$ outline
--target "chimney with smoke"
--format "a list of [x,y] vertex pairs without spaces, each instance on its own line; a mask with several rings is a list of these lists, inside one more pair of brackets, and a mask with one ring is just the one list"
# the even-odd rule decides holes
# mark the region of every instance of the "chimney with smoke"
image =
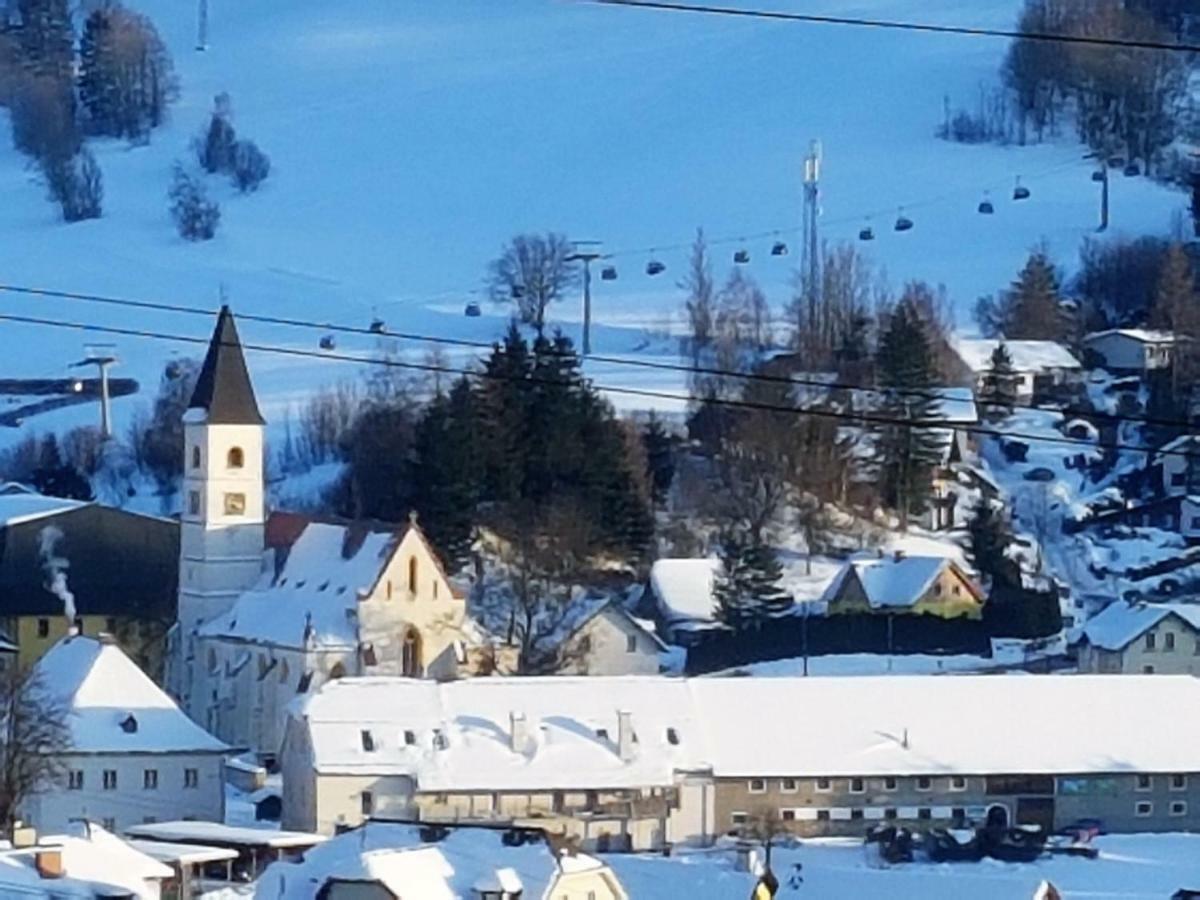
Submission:
[[70,561],[58,554],[58,546],[64,537],[62,530],[56,526],[50,524],[39,531],[39,549],[45,581],[44,585],[45,589],[60,599],[63,605],[63,612],[68,621],[69,633],[75,633],[76,608],[74,596],[68,587],[67,576]]

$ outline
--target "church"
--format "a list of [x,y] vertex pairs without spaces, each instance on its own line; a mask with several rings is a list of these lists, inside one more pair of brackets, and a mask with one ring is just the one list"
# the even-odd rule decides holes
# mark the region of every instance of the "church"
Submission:
[[266,512],[264,470],[264,422],[255,396],[232,312],[223,306],[185,416],[178,616],[172,635],[170,687],[192,719],[230,745],[250,749],[266,762],[273,761],[282,740],[286,708],[295,698],[343,676],[386,675],[446,679],[464,672],[479,638],[466,614],[466,596],[450,580],[414,518],[402,527],[360,522],[324,522],[289,512]]

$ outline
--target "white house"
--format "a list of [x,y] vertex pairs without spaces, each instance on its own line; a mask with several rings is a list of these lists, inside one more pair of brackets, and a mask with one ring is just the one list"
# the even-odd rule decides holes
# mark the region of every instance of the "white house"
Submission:
[[27,898],[99,900],[103,898],[130,897],[140,900],[158,900],[163,894],[163,885],[174,875],[172,870],[96,824],[84,821],[71,823],[67,831],[60,835],[44,836],[25,845],[23,839],[14,840],[14,845],[0,850],[0,898]]
[[71,745],[60,753],[64,771],[63,782],[32,795],[23,808],[25,819],[42,832],[65,830],[73,820],[83,819],[99,823],[110,832],[152,820],[184,817],[221,821],[224,812],[223,759],[230,748],[192,722],[150,678],[108,639],[69,635],[49,650],[35,668],[44,685],[62,699],[67,710]]
[[626,610],[620,603],[607,598],[591,605],[580,619],[573,624],[569,641],[578,652],[568,652],[562,674],[610,676],[623,675],[657,675],[662,669],[660,654],[669,649],[657,636],[651,623],[641,621]]
[[1170,368],[1177,339],[1172,331],[1128,329],[1113,329],[1092,333],[1083,338],[1084,347],[1098,356],[1106,369],[1118,372],[1145,372]]
[[1054,341],[1026,340],[970,339],[957,337],[949,343],[958,361],[962,379],[978,391],[991,368],[992,354],[1002,342],[1012,359],[1018,400],[1029,400],[1037,390],[1070,385],[1081,379],[1083,370],[1080,363],[1067,348]]
[[542,834],[528,832],[529,841],[513,847],[502,841],[503,830],[477,827],[452,827],[433,844],[422,838],[420,828],[404,823],[371,821],[310,851],[300,863],[279,863],[263,874],[256,896],[262,900],[370,900],[395,897],[428,900],[623,900],[628,896],[611,867],[595,857],[553,849]]
[[1200,603],[1173,602],[1153,603],[1127,603],[1119,600],[1111,603],[1084,625],[1077,651],[1080,671],[1101,674],[1123,673],[1200,675]]

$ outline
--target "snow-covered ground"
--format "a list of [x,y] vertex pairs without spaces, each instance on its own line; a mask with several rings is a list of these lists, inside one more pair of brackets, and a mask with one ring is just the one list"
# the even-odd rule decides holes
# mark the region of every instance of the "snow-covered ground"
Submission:
[[[1068,139],[1033,147],[961,146],[934,138],[945,98],[971,108],[980,86],[993,84],[1005,41],[763,22],[535,0],[397,4],[383,0],[274,0],[213,6],[209,51],[195,52],[195,6],[178,0],[131,0],[156,21],[173,52],[183,91],[170,121],[144,148],[113,141],[94,145],[107,181],[104,219],[63,225],[24,159],[0,139],[0,244],[5,247],[4,283],[214,306],[223,288],[237,310],[364,326],[377,313],[395,330],[488,341],[503,328],[505,312],[484,303],[485,316],[468,320],[461,312],[501,244],[517,231],[553,229],[604,242],[621,277],[595,284],[596,350],[607,354],[673,361],[671,342],[654,337],[678,324],[678,279],[694,228],[704,226],[713,239],[720,277],[745,236],[753,271],[777,306],[786,302],[797,254],[801,160],[812,138],[824,141],[823,237],[852,240],[869,216],[879,239],[864,248],[896,287],[912,277],[946,284],[963,326],[976,297],[1006,285],[1033,244],[1045,238],[1057,259],[1069,262],[1096,220],[1097,195],[1080,147]],[[215,93],[231,93],[237,128],[272,156],[272,175],[258,194],[242,197],[220,179],[209,183],[222,205],[222,230],[209,244],[186,244],[173,233],[164,202],[171,167],[206,121]],[[88,340],[114,341],[124,374],[153,390],[164,360],[198,346],[2,323],[3,375],[63,375]],[[205,318],[0,293],[0,313],[41,316],[201,338],[211,327]],[[1020,1],[813,0],[805,10],[989,26],[1011,26]],[[250,360],[267,416],[276,422],[315,385],[354,375],[354,365],[255,352]],[[1165,231],[1186,198],[1142,179],[1113,179],[1113,234]],[[603,385],[682,393],[683,374],[593,363],[588,370]],[[321,332],[245,323],[247,341],[315,350]],[[94,420],[95,410],[80,407],[34,419],[25,427],[39,431]],[[553,321],[576,334],[579,311],[574,300],[553,310]],[[375,343],[366,337],[340,339],[340,353],[369,354]],[[903,236],[890,229],[900,205],[917,225]],[[1007,199],[1018,174],[1034,196],[1020,205]],[[784,258],[768,254],[776,229],[793,251]],[[986,189],[998,204],[994,217],[975,212]],[[668,267],[657,279],[642,272],[652,254]],[[625,397],[625,406],[672,405],[661,399]],[[119,425],[143,399],[117,402]],[[403,351],[419,359],[428,345],[406,340]]]
[[[1046,858],[1028,866],[987,860],[979,863],[934,864],[918,863],[882,869],[868,863],[862,843],[842,840],[809,841],[797,849],[775,849],[772,867],[783,883],[776,896],[784,900],[814,898],[825,900],[860,900],[864,898],[903,898],[907,900],[1029,900],[1043,879],[1055,884],[1065,900],[1166,899],[1179,888],[1200,886],[1200,837],[1193,835],[1106,836],[1096,840],[1102,854],[1097,860]],[[668,859],[620,856],[606,857],[632,897],[681,898],[711,900],[749,896],[755,878],[738,870],[727,853],[715,852]],[[802,864],[803,883],[797,888],[788,887],[788,878],[797,862]]]

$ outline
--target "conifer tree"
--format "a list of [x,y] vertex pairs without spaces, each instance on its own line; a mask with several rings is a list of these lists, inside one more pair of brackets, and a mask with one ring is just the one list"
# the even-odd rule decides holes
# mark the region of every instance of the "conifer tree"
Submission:
[[1000,342],[992,353],[989,366],[983,377],[979,399],[987,414],[993,417],[1010,416],[1015,407],[1017,396],[1017,378],[1011,355],[1004,343]]
[[102,69],[103,50],[111,35],[111,20],[109,7],[98,7],[86,19],[79,45],[79,64],[78,87],[79,99],[92,127],[101,133],[105,133],[112,118],[110,95]]
[[966,551],[968,559],[983,579],[993,585],[1019,586],[1020,582],[1015,565],[1007,556],[1007,551],[1013,541],[1011,526],[1004,512],[987,499],[981,499],[974,509],[972,517],[968,524],[968,540]]
[[1069,323],[1063,310],[1058,280],[1054,267],[1044,251],[1037,250],[1032,253],[1004,298],[1003,305],[1004,336],[1011,340],[1039,340],[1062,341],[1068,336]]
[[642,430],[641,437],[645,453],[653,500],[659,506],[665,502],[673,479],[675,469],[673,440],[667,432],[660,418],[652,412]]
[[778,587],[782,571],[772,549],[743,531],[731,531],[723,537],[721,557],[722,566],[714,581],[714,593],[717,620],[736,633],[760,630],[770,619],[786,613],[792,604],[791,598]]

